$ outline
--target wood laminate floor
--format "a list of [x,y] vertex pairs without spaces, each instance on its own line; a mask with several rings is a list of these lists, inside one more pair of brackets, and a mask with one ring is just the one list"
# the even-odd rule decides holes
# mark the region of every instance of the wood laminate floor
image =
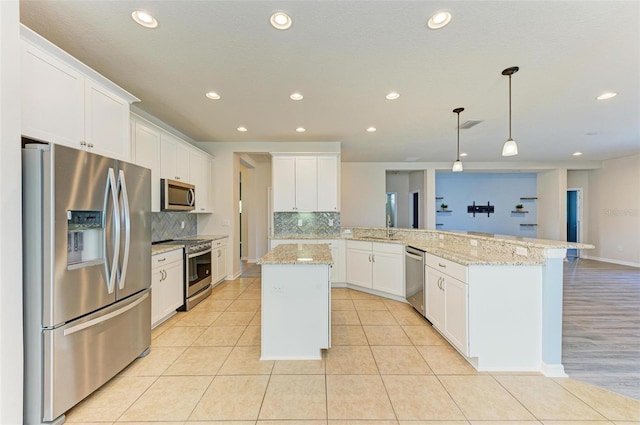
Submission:
[[631,267],[583,259],[576,259],[565,263],[564,272],[563,343],[563,363],[567,374],[572,378],[589,383],[640,400],[640,269]]

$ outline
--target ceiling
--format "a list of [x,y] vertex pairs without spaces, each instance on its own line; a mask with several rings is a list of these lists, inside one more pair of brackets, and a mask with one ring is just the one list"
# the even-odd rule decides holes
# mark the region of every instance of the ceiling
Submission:
[[[606,159],[640,152],[640,2],[636,1],[275,1],[127,1],[21,1],[21,22],[141,99],[138,107],[197,141],[226,142],[251,141],[341,141],[343,161],[454,161],[456,154],[456,107],[464,107],[460,121],[479,120],[483,122],[460,133],[461,150],[469,155],[463,161],[585,161]],[[520,71],[512,76],[513,138],[519,143],[519,156],[501,158],[502,145],[508,137],[508,77],[501,75],[502,69],[519,65]],[[435,31],[425,27],[429,17],[439,9],[449,9],[454,16],[449,26]],[[275,11],[284,10],[294,19],[291,29],[279,32],[269,25],[269,16]],[[135,9],[148,10],[160,23],[156,29],[141,28],[130,17]],[[618,97],[598,102],[595,97],[606,91],[618,92]],[[305,99],[295,102],[288,98],[293,91],[303,93]],[[220,101],[206,98],[205,93],[212,90],[222,95]],[[393,90],[401,94],[397,100],[386,100],[385,95]],[[305,134],[294,131],[299,126],[307,128]],[[249,129],[245,133],[237,132],[239,125]],[[377,132],[364,131],[373,125]]]

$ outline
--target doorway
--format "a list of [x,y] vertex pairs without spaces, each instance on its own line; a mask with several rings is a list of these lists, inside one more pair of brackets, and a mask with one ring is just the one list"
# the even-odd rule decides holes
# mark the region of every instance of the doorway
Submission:
[[415,229],[419,229],[419,204],[420,206],[419,197],[419,191],[412,191],[409,198],[410,202],[409,209],[411,213],[411,227]]
[[396,201],[397,197],[397,193],[393,192],[394,193],[388,192],[390,193],[386,193],[386,213],[385,224],[390,227],[397,227],[397,203]]
[[[581,242],[582,238],[581,233],[581,197],[582,189],[576,188],[578,189],[567,189],[567,199],[566,203],[567,207],[567,242]],[[579,258],[581,252],[577,249],[567,249],[567,258]]]

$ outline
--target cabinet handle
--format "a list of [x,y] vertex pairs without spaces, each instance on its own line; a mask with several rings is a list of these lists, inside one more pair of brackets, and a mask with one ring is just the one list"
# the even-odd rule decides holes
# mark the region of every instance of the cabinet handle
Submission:
[[90,148],[93,148],[94,147],[93,143],[89,143],[86,145]]
[[375,254],[372,254],[372,262],[375,262]]
[[158,259],[157,262],[163,262],[167,259],[165,258],[160,258],[162,259]]
[[87,145],[86,141],[80,141],[80,145],[82,146],[86,146]]
[[446,268],[446,264],[444,264],[438,263],[438,266],[444,268]]
[[217,256],[219,259],[221,256],[221,251],[218,251]]
[[175,177],[176,180],[180,180],[180,177],[176,176]]
[[369,254],[368,260],[370,261],[368,262],[372,262],[372,258],[371,260],[372,254]]

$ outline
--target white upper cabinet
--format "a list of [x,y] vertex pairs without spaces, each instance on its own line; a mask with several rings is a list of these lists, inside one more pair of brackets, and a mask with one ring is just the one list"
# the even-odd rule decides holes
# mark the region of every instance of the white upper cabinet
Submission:
[[84,140],[84,76],[78,71],[24,41],[22,41],[22,98],[22,135],[32,138],[73,147],[80,148],[79,142]]
[[317,160],[315,156],[295,157],[295,190],[296,206],[295,211],[302,212],[317,211]]
[[210,201],[213,199],[212,188],[212,170],[211,157],[198,151],[192,150],[190,153],[190,164],[191,168],[190,173],[190,179],[189,183],[195,185],[196,197],[195,212],[213,212],[213,208]]
[[22,135],[26,137],[86,150],[119,159],[131,160],[131,150],[129,124],[129,107],[131,102],[139,100],[29,29],[22,25],[21,30],[22,41],[21,64],[22,73],[21,96]]
[[338,185],[339,177],[339,159],[335,154],[330,156],[318,156],[317,161],[317,180],[318,184],[317,189],[317,201],[318,203],[317,210],[326,212],[339,211],[339,189]]
[[151,169],[151,208],[152,212],[160,212],[160,169],[161,165],[160,156],[160,148],[161,134],[158,128],[132,118],[132,142],[134,146],[134,162],[139,165]]
[[85,140],[90,150],[105,156],[130,160],[129,119],[129,103],[89,79],[85,79]]
[[338,183],[339,179],[338,168],[338,155],[307,155],[301,156],[273,154],[272,165],[273,205],[275,212],[304,212],[327,211],[338,211]]
[[190,180],[190,150],[186,145],[167,133],[162,133],[161,138],[161,178],[177,180],[187,183],[192,183]]
[[274,156],[272,160],[272,174],[273,196],[273,211],[296,211],[296,190],[295,173],[296,169],[295,164],[295,157],[291,156]]

